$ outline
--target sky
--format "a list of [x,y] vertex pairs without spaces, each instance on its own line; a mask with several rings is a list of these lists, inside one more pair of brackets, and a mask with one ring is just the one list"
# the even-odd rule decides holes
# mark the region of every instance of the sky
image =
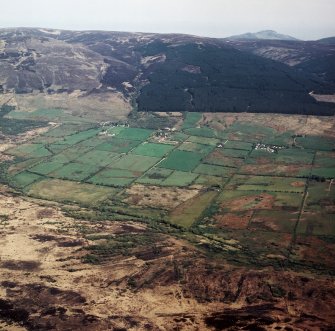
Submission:
[[303,40],[312,40],[335,35],[335,0],[51,0],[0,0],[0,28],[13,27],[36,27],[79,30],[99,30],[141,32],[174,33],[184,33],[202,36],[217,37],[224,37],[247,32],[254,32],[271,29],[284,34],[288,34]]

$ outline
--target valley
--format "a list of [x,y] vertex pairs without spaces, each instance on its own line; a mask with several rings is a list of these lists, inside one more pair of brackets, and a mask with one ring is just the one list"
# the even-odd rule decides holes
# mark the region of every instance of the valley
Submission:
[[333,331],[335,304],[335,118],[333,57],[335,53],[333,38],[305,42],[270,30],[219,39],[179,34],[63,30],[34,28],[0,29],[0,331],[81,330],[85,331],[126,330],[236,330]]
[[[180,329],[187,330],[224,329],[291,330],[330,329],[334,318],[332,307],[335,299],[334,280],[334,211],[335,189],[333,181],[335,165],[334,144],[334,117],[289,115],[272,114],[204,113],[133,113],[127,120],[101,121],[66,115],[64,111],[43,109],[27,112],[3,107],[3,117],[14,122],[27,122],[27,126],[14,134],[3,134],[0,156],[1,176],[1,241],[0,266],[3,280],[0,284],[0,319],[5,330],[62,330],[65,325],[85,330]],[[30,127],[32,118],[37,127]]]

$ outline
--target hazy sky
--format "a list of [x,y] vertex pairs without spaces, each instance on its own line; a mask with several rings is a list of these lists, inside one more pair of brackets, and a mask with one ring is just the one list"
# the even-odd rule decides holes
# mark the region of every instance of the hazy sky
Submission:
[[39,27],[86,30],[138,31],[145,32],[169,32],[186,33],[204,36],[223,37],[246,32],[254,32],[266,29],[271,29],[303,39],[316,39],[329,36],[335,36],[335,0],[89,0],[0,0],[0,27]]

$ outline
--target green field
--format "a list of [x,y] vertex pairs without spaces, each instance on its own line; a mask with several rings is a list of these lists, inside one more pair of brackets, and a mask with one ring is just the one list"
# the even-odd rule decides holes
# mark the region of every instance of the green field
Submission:
[[218,165],[200,164],[200,165],[196,167],[193,171],[195,173],[201,174],[204,175],[221,176],[222,177],[229,177],[235,172],[234,169],[235,168],[223,167]]
[[165,144],[149,143],[145,142],[137,147],[131,152],[134,154],[148,156],[158,157],[162,157],[172,150],[174,147],[171,145]]
[[143,141],[149,138],[153,132],[153,130],[138,128],[124,128],[124,129],[120,131],[117,135],[117,138],[121,139],[138,140],[139,140]]
[[212,129],[204,127],[200,128],[191,128],[184,130],[184,132],[190,135],[204,137],[210,138],[214,138],[217,136],[215,131]]
[[[278,124],[273,122],[273,116],[248,114],[249,121],[238,119],[245,115],[187,113],[183,124],[179,116],[173,127],[162,115],[159,120],[168,124],[154,130],[157,126],[151,115],[149,124],[137,112],[139,127],[129,127],[123,122],[109,124],[87,123],[73,121],[64,123],[37,137],[2,152],[6,159],[0,163],[0,181],[33,197],[66,203],[82,204],[88,210],[92,207],[101,220],[131,219],[144,221],[147,227],[170,234],[175,234],[197,245],[199,249],[237,264],[278,267],[278,261],[289,259],[288,266],[295,263],[294,258],[309,248],[303,244],[311,238],[317,243],[322,240],[332,242],[335,236],[334,220],[335,186],[331,179],[335,177],[335,163],[334,140],[329,132],[325,132],[325,136],[299,136],[291,130],[285,131],[285,118]],[[36,116],[65,117],[64,111],[37,111]],[[294,265],[299,271],[302,267],[302,258]],[[135,119],[129,119],[130,126],[135,123]],[[255,117],[260,122],[254,123]]]
[[194,128],[197,124],[202,118],[202,114],[201,113],[193,112],[188,112],[187,114],[186,112],[185,118],[183,122],[183,129]]
[[170,176],[172,174],[173,170],[162,168],[153,168],[148,171],[147,171],[145,175],[137,179],[137,183],[156,185],[162,184],[164,180]]
[[128,152],[140,144],[142,142],[139,140],[130,140],[126,139],[112,138],[112,139],[108,141],[96,146],[96,149],[104,151],[119,153],[126,153]]
[[84,164],[94,165],[93,166],[97,164],[103,166],[105,166],[109,164],[116,158],[120,156],[120,155],[115,153],[97,150],[91,150],[81,155],[81,156],[75,159],[75,163],[76,162]]
[[199,175],[188,172],[177,171],[173,171],[171,175],[165,179],[162,183],[162,185],[171,186],[187,186],[191,184],[198,176]]
[[36,174],[31,173],[27,171],[24,171],[18,174],[13,177],[11,182],[15,186],[19,188],[24,188],[29,185],[37,181],[42,179],[43,177]]
[[43,144],[22,144],[24,145],[19,145],[18,147],[7,150],[7,154],[13,155],[18,157],[27,158],[36,158],[43,157],[51,155],[51,153],[47,150]]
[[159,167],[176,170],[183,171],[192,171],[200,162],[202,158],[202,155],[197,153],[185,151],[177,150],[173,150],[159,165]]
[[253,147],[253,144],[248,142],[238,141],[229,140],[224,143],[224,148],[227,149],[238,149],[250,151]]
[[199,144],[207,145],[211,146],[215,146],[220,143],[220,140],[215,138],[211,138],[195,136],[191,136],[187,138],[188,143],[189,142],[191,142]]
[[52,172],[62,167],[63,165],[64,164],[54,161],[45,161],[36,165],[29,169],[29,171],[35,173],[43,175],[47,175]]
[[101,171],[97,173],[92,177],[87,180],[87,182],[100,185],[112,186],[121,187],[129,185],[132,182],[139,176],[141,175],[141,173],[136,171],[132,171],[124,169],[116,169],[106,168]]
[[76,162],[71,162],[56,170],[49,174],[50,177],[58,178],[63,179],[67,179],[75,181],[82,181],[97,172],[103,166],[99,165],[94,165],[84,164]]
[[73,145],[98,135],[98,133],[102,130],[98,129],[89,129],[91,130],[84,131],[67,136],[62,140],[60,140],[59,139],[58,144]]
[[324,138],[326,137],[310,136],[306,136],[304,137],[300,137],[296,138],[297,145],[306,149],[316,150],[321,151],[332,151],[334,148],[334,141],[330,139]]
[[120,169],[124,169],[134,171],[143,172],[154,166],[156,163],[160,161],[160,158],[148,156],[131,154],[128,154],[123,156],[115,161],[114,160],[110,166],[112,168]]
[[209,154],[213,149],[214,148],[213,146],[196,143],[188,141],[186,141],[177,148],[180,150],[194,152],[205,155]]

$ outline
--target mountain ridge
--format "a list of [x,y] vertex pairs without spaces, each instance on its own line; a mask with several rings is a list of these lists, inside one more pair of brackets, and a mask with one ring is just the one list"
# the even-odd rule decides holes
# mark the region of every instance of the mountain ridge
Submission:
[[249,32],[243,34],[235,35],[229,37],[224,39],[235,40],[246,40],[244,39],[251,40],[249,39],[256,40],[261,40],[265,39],[272,40],[287,40],[296,41],[300,40],[296,38],[288,35],[281,34],[273,30],[264,30],[257,32],[253,33]]
[[37,92],[53,99],[69,95],[73,96],[75,91],[80,91],[81,98],[87,95],[102,97],[106,95],[118,98],[118,105],[124,102],[129,105],[135,101],[140,111],[154,111],[271,112],[334,114],[333,106],[318,102],[309,94],[312,90],[316,92],[325,88],[323,80],[305,72],[257,54],[250,54],[249,50],[241,49],[231,41],[180,34],[167,34],[91,31],[76,31],[45,29],[14,29],[0,29],[0,92],[5,93],[14,93],[22,95],[30,95]]

